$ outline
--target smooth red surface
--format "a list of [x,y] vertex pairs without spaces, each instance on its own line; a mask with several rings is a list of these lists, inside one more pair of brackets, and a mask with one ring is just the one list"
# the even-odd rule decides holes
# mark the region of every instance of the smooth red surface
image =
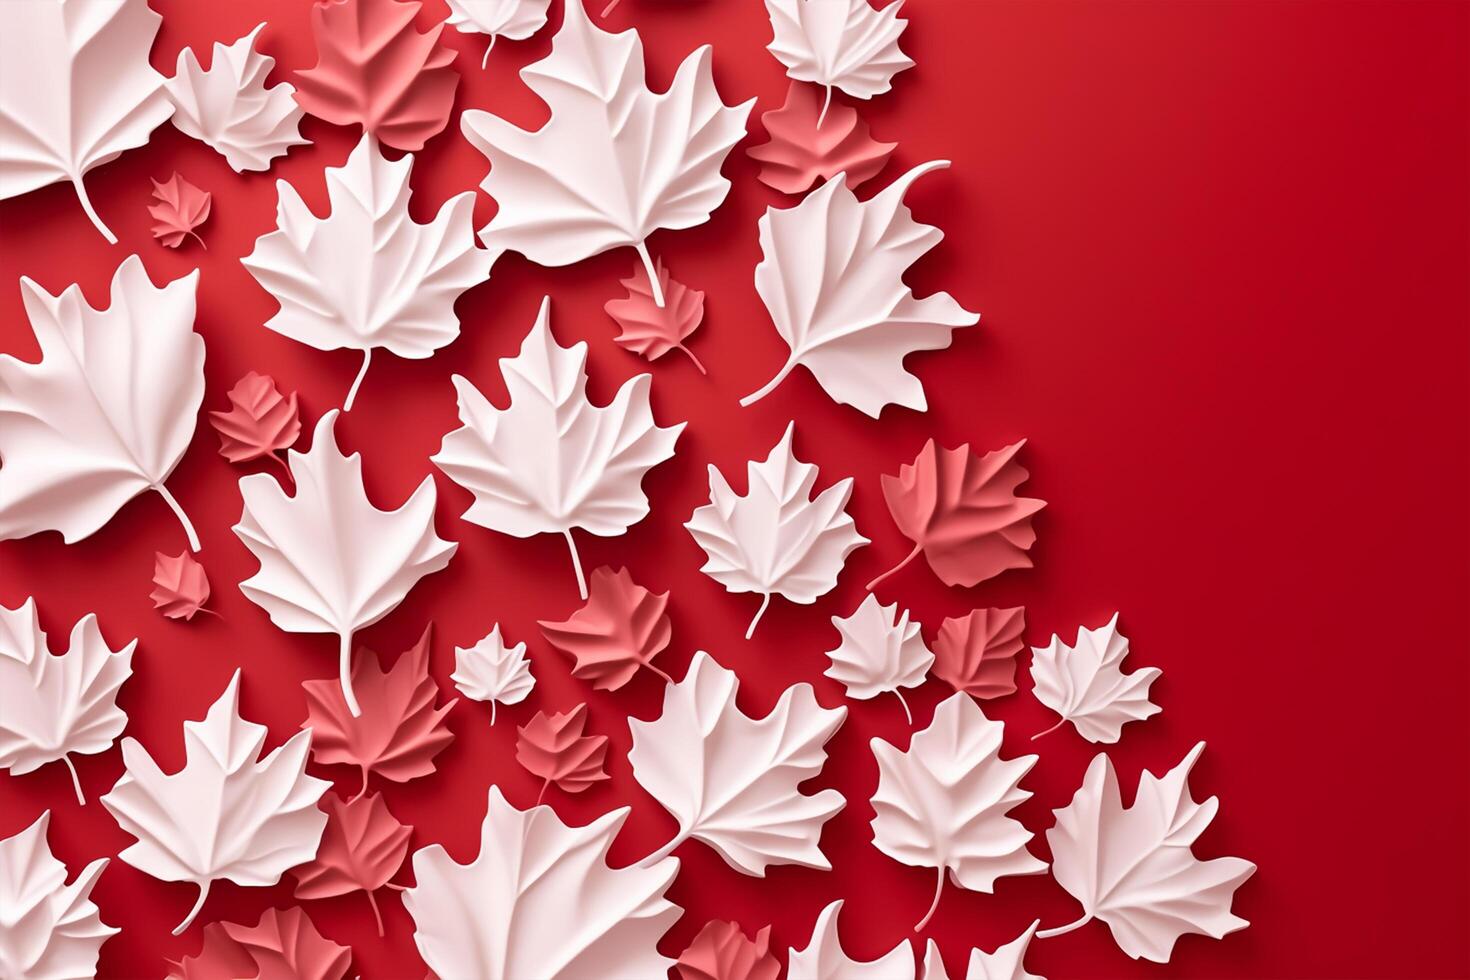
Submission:
[[[678,677],[699,647],[740,672],[744,707],[763,714],[788,684],[810,680],[828,705],[842,690],[821,675],[835,636],[828,617],[853,609],[867,580],[906,553],[877,484],[930,437],[989,450],[1026,436],[1027,494],[1044,498],[1035,565],[968,590],[946,589],[918,562],[884,586],[930,628],[977,605],[1027,605],[1030,643],[1121,613],[1136,665],[1160,665],[1160,716],[1129,728],[1111,753],[1128,788],[1144,766],[1160,772],[1208,739],[1193,785],[1223,803],[1197,852],[1242,855],[1260,866],[1234,905],[1253,925],[1221,942],[1185,937],[1168,967],[1129,961],[1100,924],[1032,946],[1030,969],[1051,977],[1446,977],[1470,974],[1466,947],[1470,740],[1467,724],[1467,260],[1468,7],[1462,3],[1080,3],[917,0],[904,44],[920,64],[863,111],[877,137],[901,144],[875,186],[932,157],[955,161],[909,194],[917,217],[940,224],[948,237],[909,277],[920,293],[947,288],[984,318],[947,351],[910,358],[931,394],[929,414],[890,409],[878,422],[830,402],[803,372],[748,411],[735,402],[768,379],[785,355],[752,285],[758,214],[786,200],[759,184],[743,152],[730,157],[731,198],[706,226],[651,239],[675,277],[708,293],[708,321],[690,340],[711,377],[677,356],[653,366],[656,416],[690,421],[675,458],[647,479],[653,515],[619,539],[578,538],[586,565],[627,564],[640,584],[671,593],[674,641],[659,663]],[[378,357],[340,439],[365,453],[370,494],[395,507],[428,472],[439,480],[441,533],[462,543],[452,563],[361,639],[376,650],[404,650],[434,620],[433,672],[448,699],[453,653],[501,623],[508,638],[529,641],[538,688],[490,728],[488,706],[463,701],[448,716],[458,736],[432,778],[377,786],[416,838],[470,859],[492,781],[525,806],[539,785],[512,760],[516,723],[588,700],[590,732],[610,735],[612,781],[552,805],[577,823],[618,805],[634,808],[612,856],[628,863],[667,840],[674,823],[630,778],[624,714],[656,715],[660,688],[651,672],[611,695],[579,684],[534,626],[579,606],[564,547],[554,536],[521,541],[458,521],[469,497],[426,462],[455,421],[453,370],[503,400],[496,359],[514,352],[548,291],[558,338],[590,341],[591,395],[600,402],[646,364],[611,342],[615,328],[601,309],[637,261],[629,249],[552,271],[509,256],[459,303],[464,336],[427,362]],[[355,133],[308,120],[309,138],[267,174],[236,175],[210,150],[163,125],[148,145],[87,176],[94,200],[123,243],[108,248],[64,185],[0,203],[3,349],[35,356],[14,280],[25,273],[56,292],[75,280],[99,303],[114,267],[135,250],[159,281],[203,267],[198,328],[207,339],[208,410],[252,368],[298,390],[308,419],[339,403],[358,365],[352,353],[321,353],[261,328],[275,305],[236,261],[272,226],[278,176],[324,207],[323,167],[344,161]],[[182,762],[181,721],[200,717],[240,665],[244,713],[284,739],[305,717],[301,680],[334,675],[334,639],[281,633],[233,587],[256,566],[229,529],[241,513],[236,477],[205,420],[169,485],[199,525],[220,619],[166,622],[147,600],[154,550],[177,551],[184,539],[161,500],[138,498],[93,538],[67,547],[53,533],[0,545],[0,600],[13,607],[34,592],[55,644],[90,610],[115,644],[139,636],[135,674],[121,692],[134,735],[169,769]],[[804,945],[819,908],[844,896],[843,939],[852,954],[875,955],[907,937],[930,897],[933,871],[896,864],[871,847],[872,737],[907,738],[896,698],[853,704],[822,777],[850,800],[822,837],[833,872],[778,868],[765,881],[736,874],[702,844],[686,844],[671,898],[688,910],[661,947],[675,956],[711,917],[773,927],[773,949]],[[744,460],[763,457],[794,415],[799,456],[820,464],[824,483],[855,475],[854,517],[874,543],[854,554],[837,590],[812,608],[775,601],[752,643],[740,636],[756,605],[697,573],[703,556],[680,525],[706,497],[708,461],[743,482]],[[722,94],[778,107],[787,88],[755,0],[624,0],[608,22],[641,28],[657,86],[695,45],[711,40]],[[251,924],[291,891],[217,885],[198,923],[180,939],[168,935],[195,895],[113,862],[94,891],[105,920],[124,929],[102,949],[104,976],[153,976],[198,946],[202,922],[225,917]],[[77,761],[90,804],[78,808],[62,765],[0,781],[0,835],[13,833],[52,807],[51,844],[72,869],[129,843],[97,801],[122,772],[117,750]],[[262,20],[278,80],[314,62],[305,0],[152,0],[166,17],[153,60],[169,74],[179,47],[234,39]],[[929,928],[956,971],[973,943],[993,949],[1038,916],[1047,927],[1073,920],[1077,905],[1043,876],[1003,880],[994,897],[948,889]],[[994,705],[1013,753],[1040,752],[1020,815],[1039,835],[1070,796],[1095,750],[1067,728],[1029,743],[1054,717],[1032,700],[1024,669],[1021,692]],[[424,975],[400,901],[385,891],[383,940],[361,895],[306,904],[324,935],[355,947],[355,968],[370,980]],[[527,43],[500,42],[482,74],[483,38],[446,33],[465,79],[458,100],[536,126],[546,113],[514,73],[548,49],[550,29]],[[149,180],[177,171],[215,195],[208,249],[164,250],[148,236]],[[430,142],[415,167],[418,218],[481,178],[487,163],[452,130]],[[913,698],[920,727],[946,690],[932,679]],[[322,769],[354,793],[356,772]]]

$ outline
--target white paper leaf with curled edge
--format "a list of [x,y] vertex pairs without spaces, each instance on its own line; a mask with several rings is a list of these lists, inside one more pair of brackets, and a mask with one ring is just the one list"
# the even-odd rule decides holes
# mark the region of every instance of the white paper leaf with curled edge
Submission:
[[1129,641],[1118,629],[1116,612],[1108,624],[1098,630],[1080,628],[1075,646],[1067,647],[1055,634],[1047,647],[1034,649],[1031,670],[1036,698],[1061,716],[1059,722],[1033,738],[1037,738],[1070,721],[1082,737],[1094,743],[1113,743],[1119,741],[1122,727],[1129,722],[1145,720],[1162,710],[1149,700],[1149,687],[1163,672],[1151,666],[1125,675],[1120,668],[1129,651]]
[[197,901],[172,934],[182,934],[202,908],[213,882],[223,878],[244,886],[273,886],[285,871],[314,858],[328,817],[316,804],[331,783],[304,774],[312,733],[304,729],[261,759],[267,727],[242,720],[239,711],[239,669],[203,720],[183,723],[186,760],[179,772],[165,775],[147,750],[132,737],[122,742],[125,773],[101,802],[136,841],[118,855],[121,860],[162,881],[190,881],[201,889]]
[[491,785],[478,854],[470,864],[457,864],[439,843],[418,850],[412,858],[416,884],[403,891],[404,904],[415,923],[415,945],[435,976],[460,980],[630,978],[663,978],[675,960],[658,953],[657,942],[683,913],[664,896],[680,864],[672,858],[649,868],[609,868],[606,855],[630,811],[624,806],[580,827],[567,826],[548,805],[519,811],[505,800],[499,787]]
[[902,0],[876,8],[867,0],[765,0],[774,36],[767,49],[786,67],[788,76],[797,81],[812,82],[825,87],[825,98],[818,122],[819,127],[828,107],[834,86],[853,97],[866,100],[890,90],[893,75],[915,65],[899,48],[899,39],[908,23],[898,17]]
[[392,511],[379,510],[368,500],[363,483],[361,454],[342,455],[333,429],[340,412],[332,409],[318,420],[309,451],[289,450],[289,466],[296,491],[289,497],[274,477],[260,472],[239,479],[244,511],[233,531],[261,563],[258,572],[239,586],[244,595],[266,611],[276,626],[284,631],[335,633],[339,638],[339,674],[346,703],[354,717],[361,713],[351,687],[351,644],[353,633],[378,621],[395,609],[420,579],[447,566],[458,545],[438,538],[434,525],[436,491],[433,479],[427,475],[404,504]]
[[515,704],[524,700],[536,683],[525,656],[526,644],[522,642],[508,648],[501,635],[500,625],[496,624],[488,635],[469,648],[456,648],[456,668],[451,677],[457,687],[466,697],[478,701],[491,703],[491,724],[495,724],[495,715],[498,704]]
[[899,616],[897,603],[882,606],[874,594],[868,593],[857,609],[848,617],[831,617],[840,635],[840,645],[826,654],[832,662],[825,675],[843,684],[850,698],[864,701],[892,691],[898,698],[910,723],[912,715],[900,688],[922,685],[935,659],[923,640],[919,623],[911,621],[907,609]]
[[[1017,939],[998,948],[992,953],[986,953],[977,948],[971,950],[965,980],[1045,980],[1045,978],[1027,972],[1024,966],[1025,953],[1040,924],[1036,920]],[[925,955],[923,980],[949,980],[949,976],[943,964],[938,947],[930,938]]]
[[26,829],[9,838],[0,839],[0,976],[17,980],[74,980],[95,977],[100,946],[121,930],[104,923],[89,894],[110,859],[101,857],[87,865],[70,884],[66,883],[67,868],[51,852],[47,839],[51,810],[46,810]]
[[914,866],[937,868],[934,900],[914,931],[922,929],[938,906],[946,874],[957,887],[991,893],[998,877],[1043,873],[1047,866],[1027,851],[1032,832],[1007,812],[1033,795],[1018,784],[1039,759],[1034,755],[1005,760],[1000,757],[1004,724],[988,719],[971,696],[958,692],[937,705],[931,725],[914,735],[906,752],[876,737],[871,742],[880,777],[872,802],[876,815],[872,823],[875,847],[896,860]]
[[83,174],[118,157],[123,151],[146,143],[153,129],[168,119],[174,108],[163,91],[164,78],[149,65],[149,53],[163,18],[142,0],[49,0],[4,3],[0,45],[0,199],[7,199],[64,180],[71,183],[89,219],[110,244],[118,240],[96,212],[83,183]]
[[763,597],[745,635],[749,640],[774,593],[800,604],[810,604],[833,588],[849,554],[869,541],[859,533],[845,509],[852,493],[853,478],[842,479],[811,499],[818,476],[817,466],[799,461],[793,453],[794,421],[763,463],[752,461],[747,465],[747,493],[738,496],[715,466],[709,465],[710,504],[697,508],[685,526],[708,557],[701,570],[733,593],[755,592]]
[[659,306],[664,302],[645,240],[655,229],[684,229],[703,223],[725,198],[731,183],[719,173],[727,153],[745,135],[745,122],[755,99],[730,108],[722,102],[713,82],[710,46],[701,47],[682,62],[667,93],[655,96],[646,86],[641,38],[635,29],[611,35],[590,22],[581,0],[566,0],[564,18],[547,57],[521,70],[525,84],[548,104],[552,115],[542,129],[527,132],[483,110],[465,110],[460,123],[467,140],[489,158],[491,168],[481,186],[500,208],[479,235],[495,255],[511,249],[544,266],[565,266],[616,247],[635,246],[644,262]]
[[563,348],[554,340],[549,323],[550,298],[546,296],[517,356],[499,361],[510,399],[507,409],[497,409],[466,377],[454,375],[461,427],[447,434],[432,460],[449,478],[475,495],[463,518],[482,527],[519,537],[559,532],[568,544],[581,597],[588,598],[584,574],[571,530],[577,527],[600,537],[620,536],[649,513],[649,502],[640,485],[649,469],[673,456],[675,443],[685,423],[660,428],[653,419],[649,397],[651,375],[641,374],[624,383],[608,406],[596,407],[586,398],[586,342]]
[[550,0],[447,0],[449,9],[448,24],[461,33],[480,33],[490,36],[482,61],[482,70],[487,65],[490,52],[500,36],[512,40],[522,40],[531,36],[545,24]]
[[935,161],[915,167],[868,201],[860,201],[846,185],[845,176],[839,173],[790,209],[768,208],[758,225],[763,258],[756,268],[755,284],[778,332],[791,350],[787,361],[769,382],[740,402],[748,406],[773,391],[797,365],[805,366],[832,399],[876,418],[889,403],[925,412],[928,403],[920,380],[904,369],[903,359],[910,353],[948,348],[953,330],[978,323],[979,316],[962,308],[948,293],[939,292],[918,300],[902,279],[906,270],[944,237],[937,228],[915,222],[902,198],[911,184],[926,172],[947,167],[948,161]]
[[0,604],[0,768],[19,776],[55,761],[63,761],[70,771],[79,803],[86,802],[71,754],[95,754],[108,750],[127,724],[127,716],[116,704],[117,691],[132,674],[131,660],[138,641],[133,640],[117,651],[110,649],[102,635],[95,615],[89,614],[75,624],[66,653],[54,656],[49,653],[46,635],[40,627],[34,598],[28,598],[22,606],[13,610]]
[[911,941],[906,939],[875,961],[857,961],[848,956],[841,944],[836,923],[844,901],[839,899],[831,903],[820,913],[807,946],[800,950],[790,949],[788,980],[914,980],[915,970]]
[[1070,804],[1054,811],[1057,823],[1046,834],[1053,856],[1053,878],[1083,906],[1083,917],[1067,925],[1037,933],[1038,939],[1061,935],[1098,918],[1109,926],[1119,948],[1132,958],[1168,963],[1177,940],[1183,935],[1200,934],[1219,939],[1250,924],[1230,911],[1235,890],[1255,872],[1255,864],[1233,856],[1199,861],[1191,848],[1219,810],[1215,796],[1197,804],[1192,798],[1187,778],[1206,745],[1201,741],[1162,779],[1144,771],[1132,806],[1124,809],[1113,763],[1101,752],[1094,758]]
[[833,788],[805,796],[796,787],[820,772],[827,758],[824,746],[845,720],[846,708],[825,709],[817,701],[810,685],[803,682],[787,689],[769,714],[757,722],[736,705],[739,678],[703,652],[698,652],[681,682],[665,686],[662,713],[652,721],[629,719],[633,745],[627,756],[637,782],[679,821],[679,829],[672,840],[643,863],[649,866],[692,837],[714,848],[731,866],[745,874],[764,877],[769,864],[792,864],[830,870],[830,864],[818,845],[823,824],[841,809],[846,800]]
[[474,194],[468,190],[446,201],[429,224],[417,224],[409,215],[410,176],[415,156],[406,153],[399,161],[387,161],[371,136],[365,133],[343,167],[326,169],[329,215],[317,218],[290,184],[278,180],[277,230],[259,237],[251,254],[240,261],[281,306],[265,327],[321,350],[350,349],[363,351],[363,363],[342,407],[349,411],[368,368],[373,350],[382,348],[400,357],[423,360],[458,337],[461,328],[453,304],[468,288],[487,279],[492,257],[475,246],[472,221]]
[[286,82],[267,89],[266,80],[276,61],[256,51],[255,44],[265,22],[231,44],[214,43],[210,68],[205,70],[191,47],[179,53],[175,75],[165,83],[168,95],[174,106],[173,125],[186,135],[203,142],[221,154],[236,173],[269,170],[272,160],[296,146],[311,142],[300,136],[298,127],[303,111],[293,97],[294,87]]
[[76,284],[55,297],[27,277],[20,280],[24,304],[42,355],[37,364],[0,354],[0,541],[57,529],[68,543],[87,537],[107,523],[130,499],[149,489],[158,493],[180,519],[192,550],[200,550],[199,539],[180,506],[164,484],[190,445],[204,391],[204,341],[194,330],[198,269],[160,288],[154,287],[137,255],[124,259],[112,278],[110,306],[92,309]]

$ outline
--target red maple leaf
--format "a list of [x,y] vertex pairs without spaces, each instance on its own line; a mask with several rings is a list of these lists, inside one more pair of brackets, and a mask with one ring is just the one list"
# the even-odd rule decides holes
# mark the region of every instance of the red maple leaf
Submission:
[[539,621],[547,640],[576,659],[571,676],[589,681],[598,690],[617,690],[630,681],[640,667],[646,667],[670,683],[673,679],[650,661],[669,644],[671,625],[666,612],[668,593],[656,594],[634,583],[628,570],[602,567],[592,573],[587,603],[564,622]]
[[186,236],[193,237],[203,248],[207,247],[196,231],[208,218],[211,209],[212,195],[182,178],[176,171],[169,180],[161,183],[153,179],[153,197],[157,203],[148,205],[148,212],[155,222],[151,229],[152,235],[168,248],[179,248]]
[[780,964],[769,949],[770,926],[763,927],[751,941],[736,923],[718,920],[707,923],[680,955],[675,967],[679,980],[777,980]]
[[186,549],[178,556],[168,556],[161,552],[156,552],[153,579],[154,588],[149,595],[155,606],[166,618],[190,620],[198,613],[217,614],[204,607],[210,596],[210,587],[204,568]]
[[1016,655],[1023,649],[1024,607],[1001,609],[975,609],[963,618],[947,618],[941,625],[932,648],[935,657],[932,673],[955,689],[979,699],[999,698],[1015,692]]
[[1013,458],[1026,441],[977,457],[967,445],[951,450],[940,450],[931,438],[912,464],[903,465],[898,476],[884,475],[880,484],[891,514],[902,532],[915,543],[912,551],[897,565],[868,583],[868,590],[904,567],[922,551],[935,574],[948,585],[971,586],[1011,568],[1032,567],[1028,552],[1036,537],[1030,518],[1046,505],[1042,500],[1016,496],[1016,487],[1030,476]]
[[762,113],[761,120],[769,135],[768,142],[748,148],[748,156],[762,163],[757,179],[780,192],[790,194],[803,193],[815,184],[845,171],[848,187],[854,188],[878,174],[884,167],[897,144],[877,142],[871,138],[868,126],[853,108],[835,103],[830,106],[825,119],[818,125],[821,103],[818,86],[792,81],[782,108]]
[[436,708],[439,689],[427,672],[431,625],[412,648],[398,657],[392,668],[385,672],[376,653],[359,648],[352,671],[352,685],[362,713],[353,717],[344,699],[338,679],[304,681],[309,715],[302,726],[313,730],[311,753],[318,765],[344,764],[359,768],[363,786],[353,800],[366,794],[369,777],[373,772],[393,782],[404,782],[435,772],[434,757],[455,738],[442,719],[458,699]]
[[229,412],[210,411],[211,422],[220,437],[220,454],[232,463],[240,463],[268,457],[281,466],[287,477],[291,479],[289,467],[279,452],[294,445],[300,435],[301,425],[295,391],[286,397],[281,394],[272,378],[252,371],[243,376],[227,394],[233,407]]
[[552,784],[568,793],[578,793],[600,781],[610,778],[603,769],[607,748],[607,736],[583,736],[586,717],[586,704],[580,704],[569,711],[548,716],[540,711],[525,725],[518,728],[516,758],[528,772],[544,780],[537,802],[539,806],[547,790]]
[[172,965],[168,980],[224,980],[228,978],[251,978],[255,980],[341,980],[347,975],[351,962],[350,950],[323,937],[300,908],[268,909],[254,928],[228,922],[212,922],[203,929],[203,944],[199,953]]
[[329,816],[315,860],[292,869],[297,882],[294,893],[297,899],[323,899],[363,890],[371,906],[379,935],[384,936],[384,926],[374,891],[386,885],[401,867],[407,851],[411,830],[393,816],[380,795],[361,796],[349,802],[333,793],[327,793],[318,806]]
[[314,67],[297,73],[296,101],[309,114],[339,125],[359,124],[380,142],[407,151],[416,151],[447,125],[460,75],[449,67],[455,52],[439,43],[443,22],[420,34],[413,25],[422,3],[396,0],[326,0],[313,6],[311,21],[319,59]]
[[620,332],[614,339],[616,343],[653,361],[675,348],[686,354],[702,374],[708,374],[701,361],[682,343],[703,321],[704,293],[670,279],[661,259],[657,261],[656,271],[664,305],[656,305],[647,270],[640,263],[631,278],[620,281],[629,295],[605,303],[604,310],[619,324]]

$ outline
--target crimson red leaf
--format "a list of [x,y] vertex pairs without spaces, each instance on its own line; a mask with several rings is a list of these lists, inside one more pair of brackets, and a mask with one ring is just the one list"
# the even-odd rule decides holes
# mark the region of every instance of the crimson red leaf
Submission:
[[204,607],[210,595],[210,587],[204,568],[186,549],[178,556],[168,556],[160,552],[156,553],[153,579],[154,589],[149,595],[155,606],[166,618],[190,620],[199,612],[212,613]]
[[748,156],[762,163],[757,179],[780,192],[790,194],[802,193],[814,185],[845,171],[849,188],[854,188],[878,174],[884,167],[897,144],[877,142],[871,138],[868,127],[855,110],[833,102],[819,128],[818,123],[821,106],[818,87],[794,81],[790,85],[783,108],[762,113],[761,121],[770,137],[768,142],[747,149]]
[[587,705],[581,703],[570,711],[549,716],[540,711],[525,725],[518,728],[516,755],[518,761],[533,775],[543,779],[546,786],[555,785],[569,794],[581,792],[597,782],[610,778],[603,768],[607,747],[607,736],[583,736]]
[[232,463],[240,463],[267,457],[280,464],[289,478],[291,472],[278,453],[294,445],[300,435],[301,425],[295,391],[286,397],[281,394],[272,378],[252,371],[243,376],[227,394],[234,408],[227,412],[210,411],[211,422],[220,437],[220,454]]
[[680,980],[776,980],[781,967],[769,948],[770,925],[762,928],[753,940],[747,938],[735,922],[711,921],[705,925],[680,956],[674,968]]
[[192,237],[207,249],[196,231],[208,218],[211,208],[212,195],[190,183],[175,172],[167,182],[152,181],[155,203],[148,205],[148,211],[155,222],[151,229],[153,236],[168,248],[179,248],[187,235]]
[[168,980],[229,980],[234,977],[255,980],[341,980],[347,975],[351,961],[350,950],[323,937],[300,908],[284,910],[268,909],[254,928],[235,923],[211,923],[203,929],[203,945],[199,953],[173,965]]
[[704,294],[670,278],[660,259],[657,263],[656,270],[664,303],[662,308],[655,303],[647,270],[640,264],[635,267],[632,277],[621,281],[629,295],[606,303],[604,309],[619,325],[620,333],[614,338],[616,343],[653,361],[676,348],[687,355],[702,374],[708,373],[699,359],[682,342],[703,322]]
[[411,830],[392,815],[380,795],[363,796],[345,802],[339,795],[328,793],[318,805],[329,817],[315,860],[292,870],[297,882],[294,894],[299,900],[328,898],[360,891],[365,892],[372,909],[379,937],[385,935],[381,914],[373,892],[386,884],[400,869],[407,851]]
[[671,626],[666,611],[668,593],[654,594],[633,582],[627,570],[602,567],[592,573],[587,603],[565,622],[539,621],[544,634],[552,644],[575,657],[572,676],[590,681],[597,690],[617,690],[633,678],[640,666],[646,667],[672,684],[672,679],[650,661],[669,644]]
[[1023,649],[1024,607],[1002,609],[975,609],[964,618],[947,618],[941,625],[932,649],[935,658],[932,673],[955,689],[980,699],[999,698],[1015,692],[1016,655]]

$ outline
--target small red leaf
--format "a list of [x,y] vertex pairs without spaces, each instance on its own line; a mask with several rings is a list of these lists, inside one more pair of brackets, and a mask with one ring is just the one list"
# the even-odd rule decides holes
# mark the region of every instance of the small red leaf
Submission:
[[407,851],[411,830],[392,815],[380,795],[362,796],[348,803],[334,793],[324,795],[319,806],[329,817],[315,860],[292,870],[297,882],[294,894],[297,899],[323,899],[363,890],[371,906],[380,937],[384,935],[382,917],[373,892],[386,884],[400,869]]
[[780,970],[779,963],[769,949],[770,926],[763,927],[751,941],[735,922],[711,921],[704,926],[680,956],[674,968],[679,980],[776,980]]
[[780,193],[801,194],[815,184],[845,172],[847,187],[854,188],[876,175],[882,170],[897,144],[877,142],[871,138],[868,126],[852,108],[833,102],[819,129],[817,122],[821,109],[820,88],[794,81],[790,85],[783,108],[764,112],[761,118],[770,138],[768,142],[749,148],[748,155],[762,164],[757,178]]
[[434,757],[455,739],[442,718],[457,701],[435,708],[439,689],[427,673],[431,626],[412,649],[399,656],[393,667],[385,672],[377,655],[366,649],[358,649],[350,679],[362,712],[354,718],[346,704],[338,679],[304,681],[309,716],[303,725],[313,730],[311,753],[317,764],[356,766],[362,773],[363,786],[358,796],[365,794],[369,777],[373,772],[393,782],[405,782],[435,772]]
[[672,684],[672,679],[650,661],[669,644],[671,627],[666,611],[668,593],[654,594],[633,582],[628,570],[602,567],[592,573],[588,600],[583,607],[564,622],[539,621],[547,640],[575,658],[572,676],[589,681],[598,690],[617,690],[630,681],[640,666],[646,667]]
[[186,549],[178,557],[168,556],[160,552],[156,553],[153,579],[154,589],[149,595],[155,606],[166,618],[191,620],[196,613],[213,613],[204,607],[210,596],[210,587],[204,568]]
[[688,356],[702,374],[708,373],[699,359],[682,343],[703,321],[704,293],[671,280],[660,259],[656,269],[664,304],[661,308],[655,301],[646,269],[641,264],[635,268],[632,278],[620,281],[628,293],[627,297],[611,300],[605,304],[604,311],[618,323],[620,330],[615,342],[653,362],[672,349],[678,349]]
[[935,658],[931,673],[955,689],[979,699],[999,698],[1015,692],[1016,655],[1023,649],[1024,607],[1002,609],[975,609],[964,618],[947,618],[941,625],[932,649]]
[[173,965],[168,980],[225,980],[229,978],[251,978],[255,980],[341,980],[347,975],[351,962],[351,951],[323,937],[300,908],[284,910],[268,909],[254,928],[228,922],[211,923],[203,929],[203,944],[199,953]]
[[148,205],[149,214],[155,221],[151,229],[153,236],[167,247],[178,248],[187,236],[191,236],[207,249],[196,231],[208,218],[211,208],[212,195],[190,183],[175,172],[167,182],[152,181],[155,203]]
[[294,445],[300,435],[301,425],[295,391],[286,397],[281,394],[272,378],[252,371],[240,379],[227,394],[234,408],[227,412],[210,411],[211,422],[220,437],[220,454],[233,464],[268,457],[280,464],[289,478],[290,472],[284,461],[277,453]]
[[360,124],[383,144],[414,152],[446,127],[460,76],[450,67],[455,51],[440,44],[443,22],[420,34],[413,23],[423,4],[396,0],[325,0],[314,5],[310,16],[319,59],[314,67],[297,73],[296,100],[307,113],[338,125]]
[[569,793],[578,793],[600,781],[610,778],[603,768],[607,747],[607,736],[583,736],[586,717],[586,704],[580,704],[570,711],[549,716],[540,711],[525,725],[518,728],[516,755],[518,761],[528,772]]

